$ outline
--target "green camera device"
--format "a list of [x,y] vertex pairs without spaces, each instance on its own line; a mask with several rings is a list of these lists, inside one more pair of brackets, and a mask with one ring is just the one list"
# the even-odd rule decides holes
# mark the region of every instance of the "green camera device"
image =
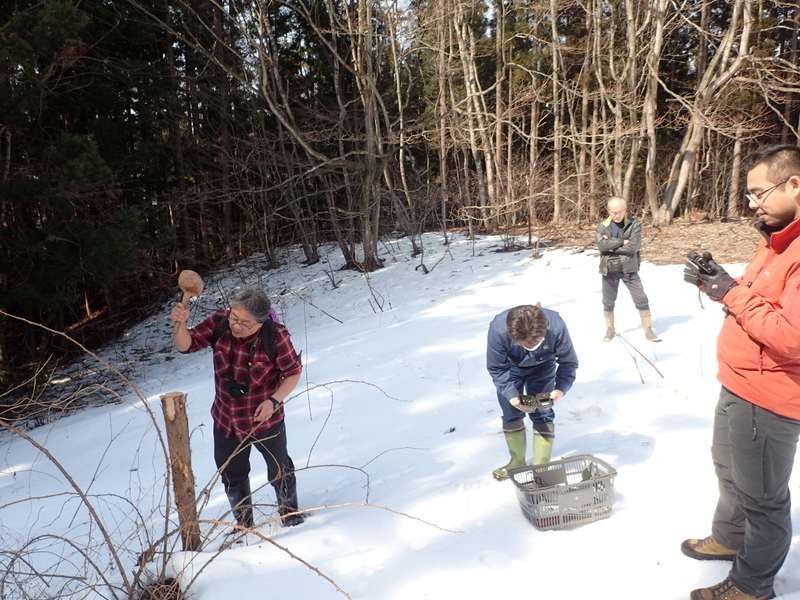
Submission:
[[552,408],[554,402],[549,392],[542,392],[534,396],[521,394],[518,396],[520,403],[519,409],[525,412],[533,412],[538,409],[545,409]]

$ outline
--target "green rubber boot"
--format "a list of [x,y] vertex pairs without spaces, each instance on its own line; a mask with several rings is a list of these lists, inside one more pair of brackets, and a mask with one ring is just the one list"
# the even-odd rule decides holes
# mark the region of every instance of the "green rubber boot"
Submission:
[[509,478],[508,472],[509,470],[526,466],[525,458],[526,452],[526,430],[524,420],[518,422],[510,425],[503,424],[503,429],[511,458],[509,462],[504,466],[496,469],[492,473],[495,479],[502,481]]
[[538,465],[543,463],[550,462],[554,438],[554,425],[551,423],[534,423],[533,450],[533,464]]

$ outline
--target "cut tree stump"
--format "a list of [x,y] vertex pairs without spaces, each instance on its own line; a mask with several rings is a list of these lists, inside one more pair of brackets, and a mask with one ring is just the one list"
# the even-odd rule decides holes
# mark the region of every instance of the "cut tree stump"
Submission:
[[192,469],[188,417],[186,411],[186,394],[179,392],[171,392],[160,396],[165,419],[175,500],[178,512],[183,551],[200,551],[201,545],[195,491],[195,481]]

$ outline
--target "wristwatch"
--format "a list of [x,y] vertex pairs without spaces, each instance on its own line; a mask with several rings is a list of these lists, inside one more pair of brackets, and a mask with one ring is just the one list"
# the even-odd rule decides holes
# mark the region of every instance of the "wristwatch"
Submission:
[[269,397],[268,400],[272,402],[274,406],[274,410],[277,410],[283,404],[277,400],[273,397]]

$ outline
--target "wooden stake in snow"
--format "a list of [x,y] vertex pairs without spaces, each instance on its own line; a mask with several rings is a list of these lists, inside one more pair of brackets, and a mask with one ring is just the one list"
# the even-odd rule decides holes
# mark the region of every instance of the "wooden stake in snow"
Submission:
[[199,551],[201,547],[195,492],[195,483],[191,463],[191,455],[188,419],[186,412],[186,394],[179,392],[171,392],[160,396],[166,425],[174,492],[178,512],[183,550],[188,551]]

